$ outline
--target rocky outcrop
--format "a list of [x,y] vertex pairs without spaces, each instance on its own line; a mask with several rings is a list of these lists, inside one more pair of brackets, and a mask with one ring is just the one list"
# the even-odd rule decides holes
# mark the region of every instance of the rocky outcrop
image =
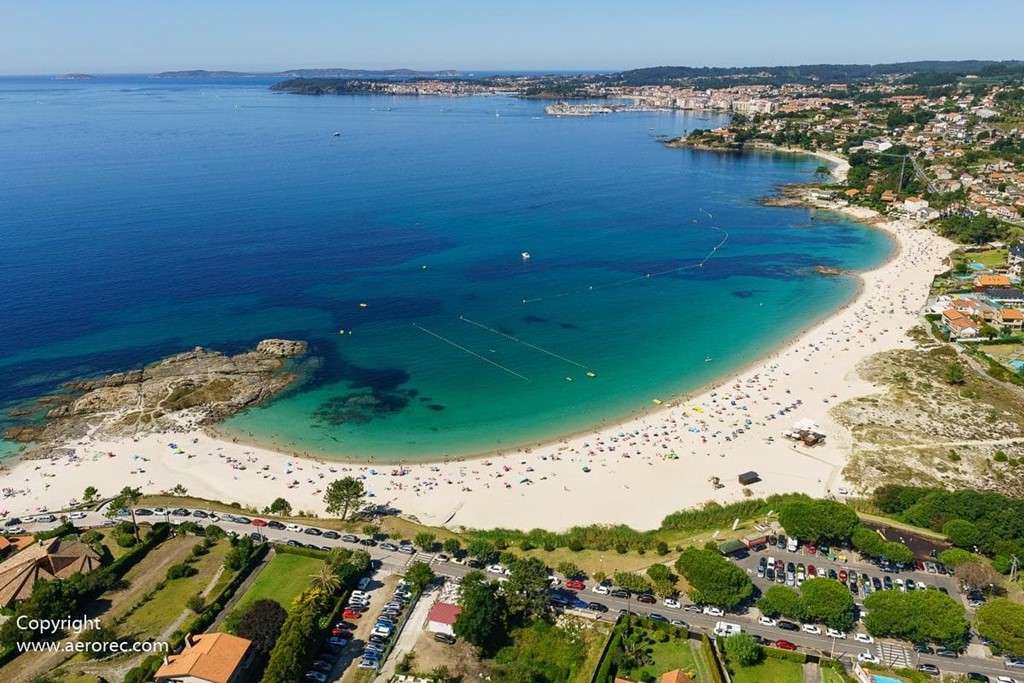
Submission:
[[48,408],[43,424],[17,425],[4,432],[4,438],[48,446],[80,438],[90,431],[94,437],[116,436],[152,431],[177,431],[217,422],[250,406],[268,399],[290,385],[298,376],[287,360],[304,354],[307,348],[304,342],[276,339],[260,341],[255,350],[232,356],[198,347],[191,351],[174,355],[140,369],[135,369],[96,379],[72,382],[65,385],[66,393],[40,398],[39,405]]

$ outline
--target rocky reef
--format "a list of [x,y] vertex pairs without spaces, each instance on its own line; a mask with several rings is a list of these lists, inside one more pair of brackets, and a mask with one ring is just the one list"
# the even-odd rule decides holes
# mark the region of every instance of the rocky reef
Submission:
[[287,359],[303,355],[307,348],[305,342],[277,339],[260,341],[255,350],[232,356],[198,347],[191,351],[174,355],[142,368],[113,374],[97,379],[71,382],[64,385],[65,392],[39,398],[38,405],[47,412],[43,421],[12,426],[4,432],[4,438],[37,445],[41,457],[54,445],[71,441],[90,434],[95,438],[113,437],[153,431],[178,431],[215,423],[250,406],[266,400],[288,387],[298,376],[287,365]]

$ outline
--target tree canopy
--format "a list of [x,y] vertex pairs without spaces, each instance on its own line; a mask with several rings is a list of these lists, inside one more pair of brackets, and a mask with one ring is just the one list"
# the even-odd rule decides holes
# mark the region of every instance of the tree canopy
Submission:
[[254,649],[263,656],[269,654],[278,638],[281,628],[287,617],[287,612],[277,601],[267,598],[262,598],[251,603],[245,610],[234,631],[235,635],[252,641]]
[[857,514],[845,504],[826,499],[816,500],[809,499],[790,502],[781,507],[779,511],[779,521],[789,535],[808,541],[843,541],[850,538],[859,521]]
[[763,651],[761,647],[752,635],[744,633],[737,633],[726,638],[724,644],[726,653],[731,661],[743,666],[751,666],[758,663],[762,659]]
[[800,587],[805,619],[819,623],[823,623],[832,628],[843,631],[848,631],[854,624],[854,603],[853,596],[844,584],[825,578],[815,578],[805,581]]
[[993,599],[976,610],[976,627],[979,634],[992,640],[1006,653],[1013,656],[1024,656],[1024,605],[1018,604],[1004,598]]
[[676,568],[679,574],[684,577],[691,587],[690,596],[697,602],[732,608],[749,599],[753,593],[754,587],[752,581],[745,571],[715,551],[690,547],[684,550],[676,562]]
[[918,643],[934,642],[956,650],[965,648],[968,623],[965,618],[965,608],[961,603],[940,591],[932,590],[917,590],[908,592],[890,591],[876,591],[865,598],[864,606],[868,613],[864,621],[866,628],[872,635],[894,637]]
[[431,569],[430,565],[422,561],[412,562],[406,571],[405,577],[416,589],[421,591],[429,584],[433,581],[436,576],[435,572]]
[[534,557],[516,558],[509,568],[508,580],[502,586],[510,611],[527,618],[536,618],[546,614],[549,605],[548,582],[549,572],[544,562]]
[[353,477],[345,477],[330,483],[324,496],[327,512],[332,514],[339,513],[342,520],[348,519],[350,513],[354,515],[359,512],[364,503],[363,497],[365,492],[363,483]]
[[496,584],[488,582],[482,572],[474,571],[465,575],[460,586],[460,593],[462,609],[453,626],[455,634],[481,649],[484,653],[493,653],[505,638],[505,613],[504,602],[498,594]]

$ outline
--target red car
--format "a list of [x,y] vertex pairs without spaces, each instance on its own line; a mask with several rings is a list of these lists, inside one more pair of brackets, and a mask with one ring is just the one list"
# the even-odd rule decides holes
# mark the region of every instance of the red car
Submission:
[[775,644],[778,649],[793,651],[797,650],[797,646],[791,642],[786,640],[778,640]]
[[812,564],[807,564],[807,571],[806,576],[808,579],[815,578],[817,575],[815,566]]
[[332,636],[341,638],[350,639],[352,638],[352,632],[346,629],[338,628],[334,628],[331,632]]
[[349,609],[345,609],[342,615],[344,619],[359,619],[361,616],[361,612],[354,610]]
[[807,549],[810,554],[815,554],[817,550],[816,546],[814,542],[809,542],[807,546]]
[[576,590],[585,590],[585,585],[582,581],[575,579],[570,579],[565,582],[565,586],[569,589]]
[[839,574],[839,580],[842,584],[847,582],[847,572],[844,570],[840,570],[838,576]]

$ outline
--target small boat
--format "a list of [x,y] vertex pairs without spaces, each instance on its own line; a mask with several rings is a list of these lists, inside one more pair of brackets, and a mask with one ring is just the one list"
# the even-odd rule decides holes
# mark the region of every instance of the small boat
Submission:
[[706,361],[704,362],[710,362],[714,359],[710,356],[706,356],[704,360]]
[[592,470],[588,467],[584,466],[583,468],[582,466],[582,470],[584,473],[588,473]]
[[361,308],[367,308],[369,304],[365,303],[360,303],[359,306]]
[[660,405],[664,402],[660,399],[655,398],[651,401],[656,405]]
[[567,376],[566,379],[566,380],[571,382],[573,381],[572,377]]
[[593,378],[594,378],[597,376],[595,372],[591,371],[589,371],[586,373],[588,377]]
[[531,257],[529,252],[522,252],[521,254],[522,260],[530,260]]
[[341,135],[340,131],[336,131],[333,133],[333,137],[340,137]]

